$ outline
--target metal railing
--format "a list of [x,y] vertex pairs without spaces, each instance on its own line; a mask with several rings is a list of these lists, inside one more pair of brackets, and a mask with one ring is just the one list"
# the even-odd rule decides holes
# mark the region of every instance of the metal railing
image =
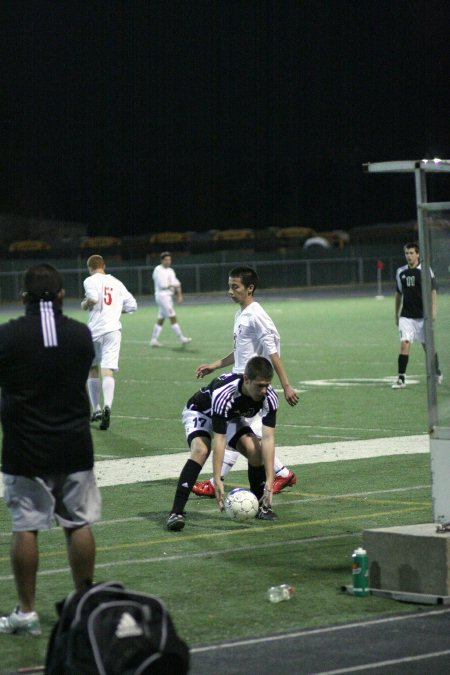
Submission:
[[[352,257],[279,260],[265,260],[245,261],[256,269],[261,279],[261,289],[277,288],[288,289],[300,287],[352,285],[359,286],[377,282],[377,258]],[[235,263],[229,262],[213,262],[215,263],[176,264],[175,268],[185,293],[198,293],[219,292],[227,287],[228,273]],[[135,265],[119,266],[109,265],[107,271],[118,276],[134,295],[141,296],[153,294],[152,266],[144,265]],[[18,299],[22,290],[23,271],[0,272],[0,302],[10,302]],[[74,268],[62,268],[66,296],[70,298],[81,298],[83,294],[83,281],[86,276],[85,266]],[[404,260],[400,258],[389,257],[383,260],[382,283],[393,289],[395,270]],[[442,263],[435,261],[434,268],[438,278],[442,275],[448,277],[448,261],[443,258]]]

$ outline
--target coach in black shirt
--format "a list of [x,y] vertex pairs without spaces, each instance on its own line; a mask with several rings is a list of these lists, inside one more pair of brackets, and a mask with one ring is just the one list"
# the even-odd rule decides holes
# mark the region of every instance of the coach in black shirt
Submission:
[[25,316],[0,326],[0,360],[1,422],[3,431],[2,464],[4,495],[12,517],[12,533],[11,560],[19,598],[19,606],[8,616],[0,617],[0,633],[21,633],[40,634],[39,618],[35,610],[35,593],[38,562],[38,531],[52,527],[53,517],[64,529],[67,540],[69,562],[75,587],[79,588],[93,579],[95,556],[95,543],[90,525],[100,517],[100,497],[93,471],[93,447],[89,424],[90,412],[86,389],[86,381],[94,353],[90,331],[85,325],[62,314],[63,291],[61,276],[55,268],[46,264],[38,264],[25,273],[23,300],[26,307]]

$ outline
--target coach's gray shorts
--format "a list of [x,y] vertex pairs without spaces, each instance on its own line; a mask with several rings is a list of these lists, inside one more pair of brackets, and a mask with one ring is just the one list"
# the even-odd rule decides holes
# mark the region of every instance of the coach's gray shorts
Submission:
[[3,474],[4,494],[5,501],[12,514],[12,532],[51,529],[54,517],[60,526],[71,529],[86,526],[100,519],[101,513],[101,499],[93,470],[72,473],[67,475],[63,474],[44,477],[28,477]]

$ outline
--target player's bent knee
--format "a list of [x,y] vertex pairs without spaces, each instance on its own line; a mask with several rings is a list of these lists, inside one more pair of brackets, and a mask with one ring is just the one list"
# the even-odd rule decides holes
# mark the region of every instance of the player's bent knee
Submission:
[[204,465],[206,461],[209,456],[211,449],[203,440],[202,438],[196,437],[191,446],[191,459],[195,461],[202,466]]

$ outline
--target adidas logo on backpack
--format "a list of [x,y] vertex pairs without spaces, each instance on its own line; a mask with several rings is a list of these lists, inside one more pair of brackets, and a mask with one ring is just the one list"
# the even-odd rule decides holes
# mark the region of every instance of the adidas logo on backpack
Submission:
[[116,637],[120,638],[124,638],[138,636],[143,635],[143,631],[134,618],[128,612],[124,612],[121,617],[119,623],[115,632]]

